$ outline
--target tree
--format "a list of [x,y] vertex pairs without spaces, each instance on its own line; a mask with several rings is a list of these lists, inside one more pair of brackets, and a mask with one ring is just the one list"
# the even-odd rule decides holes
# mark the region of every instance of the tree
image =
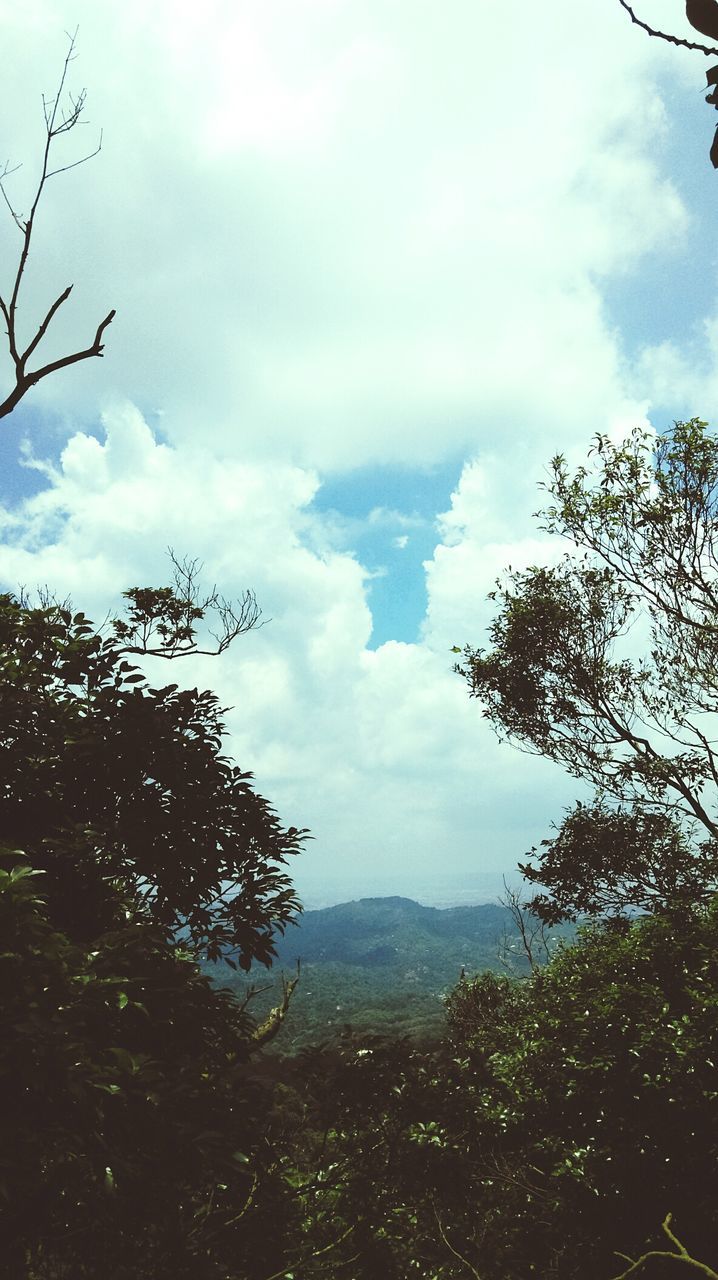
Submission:
[[[135,587],[122,593],[128,603],[126,617],[112,619],[112,630],[122,652],[127,654],[157,656],[169,659],[196,654],[217,656],[224,652],[236,638],[265,624],[260,621],[262,612],[253,591],[247,589],[237,603],[232,603],[219,593],[215,584],[207,595],[199,590],[198,576],[203,566],[197,559],[180,559],[170,547],[168,552],[173,568],[173,586],[152,589]],[[201,648],[197,636],[197,624],[206,618],[208,613],[214,616],[218,630],[210,633],[215,645],[213,649]]]
[[[603,1279],[616,1273],[614,1249],[641,1256],[653,1246],[658,1222],[670,1209],[691,1253],[716,1267],[715,1159],[718,1147],[715,1107],[714,1055],[718,1046],[716,949],[718,917],[715,907],[633,921],[619,919],[585,928],[574,945],[562,945],[547,966],[521,983],[487,973],[457,986],[448,1005],[449,1031],[476,1112],[465,1118],[463,1138],[468,1166],[473,1166],[477,1237],[484,1233],[477,1266],[484,1280],[534,1274]],[[451,1142],[462,1140],[458,1131],[451,1129]]]
[[86,101],[85,88],[76,96],[69,94],[65,106],[64,97],[69,67],[75,55],[77,30],[69,39],[69,46],[56,94],[47,100],[43,95],[45,138],[39,177],[32,197],[29,214],[25,217],[20,214],[8,195],[7,180],[20,166],[11,167],[8,160],[0,173],[0,191],[14,223],[22,237],[21,251],[9,294],[0,294],[0,308],[6,327],[9,354],[14,368],[15,385],[0,404],[0,417],[9,415],[33,386],[61,369],[93,357],[102,357],[104,348],[103,339],[105,331],[115,317],[115,311],[111,310],[97,326],[93,341],[88,346],[31,368],[27,365],[37,351],[58,311],[68,299],[73,288],[70,284],[55,298],[32,335],[21,338],[18,329],[18,310],[21,291],[42,195],[49,179],[85,163],[99,153],[102,143],[101,134],[96,148],[81,157],[53,167],[53,150],[59,140],[72,132],[81,121]]
[[[568,539],[572,549],[557,568],[533,567],[500,580],[492,597],[500,608],[490,628],[491,650],[468,646],[458,667],[497,732],[523,748],[562,763],[572,775],[595,785],[599,798],[589,814],[579,806],[557,838],[544,845],[539,867],[528,877],[556,890],[563,905],[586,911],[591,903],[605,907],[706,899],[715,891],[718,871],[718,755],[712,726],[718,703],[718,442],[698,418],[657,437],[639,430],[620,446],[597,436],[591,464],[571,475],[562,456],[554,458],[548,492],[553,501],[542,514],[545,529]],[[587,862],[581,860],[589,825],[592,832]]]
[[563,1280],[606,1280],[644,1256],[645,1275],[661,1248],[659,1223],[670,1212],[688,1257],[703,1260],[704,1275],[718,1264],[715,1162],[718,1155],[715,1066],[718,1049],[718,913],[712,908],[590,925],[571,946],[561,943],[546,965],[520,980],[488,972],[459,982],[447,1003],[448,1037],[429,1051],[391,1037],[346,1038],[329,1052],[306,1054],[293,1068],[295,1133],[283,1139],[279,1123],[272,1133],[305,1206],[296,1249],[297,1273],[310,1280],[346,1273],[358,1278],[431,1276],[438,1280],[529,1280],[533,1275]]
[[264,1224],[282,1196],[264,1140],[264,1109],[249,1059],[255,1045],[253,1025],[238,1003],[199,974],[198,957],[227,957],[231,964],[271,963],[274,937],[300,908],[283,865],[299,848],[302,832],[285,830],[242,772],[222,755],[222,714],[213,694],[154,687],[124,658],[115,638],[101,638],[84,617],[57,606],[33,609],[6,595],[0,599],[0,909],[3,952],[0,958],[0,1091],[4,1142],[0,1165],[0,1223],[13,1280],[55,1280],[66,1275],[223,1277],[271,1273],[284,1257],[281,1228]]
[[282,866],[299,848],[301,832],[282,828],[268,805],[251,787],[250,778],[221,754],[223,724],[215,695],[170,685],[154,689],[121,654],[114,639],[101,639],[84,616],[61,608],[29,609],[7,596],[0,599],[0,722],[4,731],[0,759],[0,808],[4,840],[44,873],[43,892],[58,926],[82,942],[117,924],[117,883],[135,894],[143,918],[170,932],[181,930],[189,944],[215,958],[230,950],[247,970],[254,958],[267,962],[272,956],[272,933],[296,912],[298,904]]
[[[130,588],[128,616],[112,620],[109,637],[45,592],[36,607],[24,596],[0,595],[0,1126],[0,1236],[3,1242],[3,1274],[14,1280],[237,1280],[279,1272],[286,1259],[285,1237],[297,1216],[265,1136],[272,1091],[252,1065],[251,1053],[282,1022],[295,981],[287,984],[271,1025],[258,1029],[231,994],[212,985],[197,962],[224,959],[233,967],[272,962],[275,938],[300,909],[285,864],[299,849],[304,833],[284,827],[245,774],[223,754],[223,713],[213,693],[152,686],[126,655],[179,656],[200,651],[197,629],[209,611],[219,618],[213,653],[259,623],[260,611],[250,591],[234,606],[214,589],[203,597],[197,587],[198,562],[173,558],[176,579],[172,588]],[[25,347],[17,334],[18,303],[40,201],[47,181],[98,153],[52,168],[51,150],[81,120],[86,94],[61,102],[76,43],[72,36],[56,97],[43,102],[47,141],[29,216],[21,219],[7,193],[8,164],[0,176],[0,189],[23,241],[10,295],[0,298],[16,385],[0,406],[0,416],[10,414],[33,384],[71,364],[102,353],[102,337],[115,312],[100,322],[92,346],[32,369],[27,367],[72,286],[56,298]]]

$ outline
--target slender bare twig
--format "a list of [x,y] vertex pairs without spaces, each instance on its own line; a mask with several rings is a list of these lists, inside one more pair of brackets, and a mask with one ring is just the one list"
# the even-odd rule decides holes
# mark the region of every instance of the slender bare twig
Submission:
[[280,1280],[291,1272],[297,1271],[301,1265],[301,1267],[305,1266],[307,1262],[312,1261],[324,1255],[338,1247],[351,1233],[356,1228],[353,1222],[336,1240],[319,1249],[315,1250],[299,1262],[295,1261],[279,1271],[272,1274],[267,1280]]
[[638,18],[626,0],[619,0],[620,4],[629,14],[633,23],[646,31],[649,35],[688,49],[701,52],[708,56],[718,55],[718,47],[710,47],[668,34],[653,28]]
[[15,368],[15,386],[0,404],[0,417],[9,415],[29,390],[44,378],[61,369],[88,358],[102,356],[104,348],[103,334],[116,315],[112,309],[98,325],[93,342],[89,346],[49,362],[32,371],[27,368],[28,361],[44,338],[53,319],[70,294],[73,285],[68,285],[52,303],[27,346],[23,349],[18,338],[17,325],[18,302],[30,251],[37,210],[46,184],[49,179],[85,163],[98,154],[102,146],[102,132],[96,148],[76,160],[50,169],[50,158],[53,142],[63,134],[68,133],[80,123],[86,100],[86,89],[76,97],[69,95],[69,109],[61,107],[69,66],[75,56],[77,29],[73,35],[68,35],[69,45],[56,95],[50,99],[42,98],[46,134],[40,175],[28,217],[23,220],[6,192],[5,180],[20,167],[10,168],[8,161],[0,174],[0,193],[23,238],[23,242],[9,300],[0,295],[0,311],[5,322],[9,352]]
[[272,989],[273,984],[269,983],[259,987],[251,986],[246,993],[241,1002],[238,1001],[239,1012],[244,1012],[252,1001],[265,992]]
[[[504,896],[498,900],[509,911],[517,930],[521,948],[524,953],[532,974],[535,975],[550,958],[549,938],[545,922],[533,913],[529,904],[522,901],[521,891],[510,887],[504,878]],[[499,958],[506,968],[511,968],[511,944],[506,931],[501,943]]]
[[468,1269],[475,1280],[481,1280],[481,1276],[468,1259],[457,1250],[447,1237],[444,1229],[433,1201],[432,1202],[432,1207],[442,1241],[453,1255]]

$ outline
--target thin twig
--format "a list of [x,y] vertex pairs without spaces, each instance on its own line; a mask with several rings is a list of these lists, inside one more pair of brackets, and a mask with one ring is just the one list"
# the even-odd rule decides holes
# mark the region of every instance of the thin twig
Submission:
[[268,1280],[282,1280],[287,1274],[305,1266],[307,1262],[312,1261],[336,1248],[347,1238],[354,1229],[355,1224],[351,1224],[338,1239],[323,1247],[314,1251],[306,1257],[300,1261],[296,1261],[290,1264],[265,1279]]
[[85,163],[100,152],[102,145],[102,131],[97,147],[79,159],[53,169],[49,165],[52,144],[57,137],[70,131],[78,124],[86,101],[86,90],[82,90],[76,97],[69,96],[69,109],[65,112],[61,107],[69,66],[76,56],[77,29],[71,36],[68,32],[69,44],[55,99],[42,98],[46,134],[40,175],[28,217],[24,221],[16,211],[7,194],[4,182],[19,166],[11,169],[7,161],[0,175],[0,192],[13,219],[23,236],[23,243],[9,301],[0,296],[0,311],[5,321],[10,355],[15,366],[15,387],[0,404],[0,418],[9,415],[28,391],[44,378],[61,369],[89,358],[103,356],[103,334],[115,316],[114,308],[99,324],[92,345],[50,362],[31,372],[27,371],[27,361],[40,344],[57,312],[69,296],[73,285],[67,286],[51,306],[25,350],[21,352],[17,336],[16,319],[20,292],[30,251],[36,214],[46,182],[51,178]]
[[674,45],[701,52],[708,56],[718,56],[718,48],[710,47],[683,39],[652,28],[636,16],[633,10],[626,0],[619,0],[620,4],[629,14],[633,23],[645,30],[650,36],[662,39]]
[[432,1200],[432,1208],[442,1240],[451,1253],[461,1262],[466,1266],[476,1280],[481,1280],[481,1276],[478,1272],[465,1256],[460,1253],[451,1243],[445,1233],[434,1202]]

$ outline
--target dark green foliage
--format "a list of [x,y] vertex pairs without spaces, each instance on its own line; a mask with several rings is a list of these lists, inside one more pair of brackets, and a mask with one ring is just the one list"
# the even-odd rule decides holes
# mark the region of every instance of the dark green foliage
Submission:
[[214,695],[155,688],[80,616],[58,607],[31,610],[7,595],[0,600],[0,938],[0,1235],[4,1242],[4,1273],[14,1280],[63,1280],[72,1278],[226,1280],[275,1271],[283,1258],[283,1231],[293,1222],[290,1205],[278,1221],[276,1204],[287,1199],[264,1140],[267,1093],[249,1061],[251,1025],[239,1005],[200,974],[196,958],[230,949],[243,967],[271,959],[275,937],[298,907],[282,863],[297,848],[299,832],[285,831],[243,774],[221,755],[221,714]]
[[629,810],[612,808],[601,798],[589,805],[579,803],[567,815],[553,839],[542,841],[538,865],[518,864],[526,880],[547,887],[551,892],[534,895],[531,907],[552,925],[561,919],[617,913],[633,908],[646,912],[662,911],[668,903],[673,907],[711,901],[718,878],[718,844],[712,839],[691,842],[687,834],[669,815],[639,807]]
[[0,1224],[7,1249],[8,1275],[33,1276],[219,1276],[222,1257],[237,1240],[224,1239],[212,1259],[202,1259],[204,1214],[215,1234],[246,1200],[251,1184],[249,1163],[256,1126],[245,1081],[248,1027],[231,1000],[211,990],[194,965],[147,924],[131,924],[97,938],[90,952],[53,928],[38,890],[42,881],[25,867],[0,874],[0,925],[4,949],[0,961],[2,994],[0,1125]]
[[533,1276],[572,1280],[607,1280],[621,1270],[615,1250],[636,1256],[660,1245],[660,1218],[671,1210],[678,1235],[692,1254],[714,1267],[718,1261],[718,1086],[718,910],[594,926],[527,980],[515,980],[489,973],[458,985],[449,1003],[449,1040],[431,1052],[392,1039],[348,1040],[333,1052],[297,1062],[297,1079],[307,1079],[302,1097],[311,1112],[314,1143],[306,1141],[298,1158],[306,1179],[316,1161],[332,1181],[322,1211],[333,1210],[334,1270],[325,1271],[306,1256],[302,1276],[425,1276],[454,1280],[474,1274],[484,1280],[526,1280]]
[[130,890],[143,918],[171,931],[182,926],[191,942],[214,957],[231,946],[246,969],[253,959],[268,961],[273,953],[272,935],[299,906],[281,865],[298,849],[300,832],[283,829],[267,804],[251,787],[249,778],[221,754],[222,711],[213,693],[181,690],[175,684],[153,690],[110,640],[102,640],[84,616],[59,608],[29,610],[7,596],[0,598],[0,829],[7,844],[22,850],[34,867],[44,870],[43,890],[55,924],[74,939],[86,941],[119,924],[116,884]]
[[610,1276],[612,1248],[640,1253],[655,1234],[657,1219],[670,1208],[685,1238],[708,1260],[715,1262],[718,1132],[718,908],[707,912],[658,917],[633,923],[623,920],[587,929],[576,946],[562,948],[549,966],[520,987],[487,977],[458,986],[448,1010],[452,1042],[487,1085],[480,1109],[493,1133],[494,1155],[515,1171],[532,1168],[536,1192],[526,1197],[518,1179],[502,1191],[504,1222],[510,1216],[533,1243],[532,1261],[539,1263],[543,1238],[544,1266],[561,1275]]

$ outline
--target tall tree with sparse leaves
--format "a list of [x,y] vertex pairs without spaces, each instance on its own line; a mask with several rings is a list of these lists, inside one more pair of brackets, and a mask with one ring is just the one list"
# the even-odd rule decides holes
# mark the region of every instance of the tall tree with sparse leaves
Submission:
[[554,458],[543,527],[568,541],[567,557],[555,568],[536,567],[506,575],[491,595],[499,608],[489,631],[490,648],[467,647],[458,668],[499,735],[565,766],[570,774],[596,787],[596,805],[571,813],[556,839],[545,843],[530,877],[556,892],[560,906],[581,911],[596,903],[602,908],[709,900],[718,885],[718,682],[718,439],[696,418],[658,436],[639,430],[621,445],[598,436],[588,465],[571,474],[563,457]]

